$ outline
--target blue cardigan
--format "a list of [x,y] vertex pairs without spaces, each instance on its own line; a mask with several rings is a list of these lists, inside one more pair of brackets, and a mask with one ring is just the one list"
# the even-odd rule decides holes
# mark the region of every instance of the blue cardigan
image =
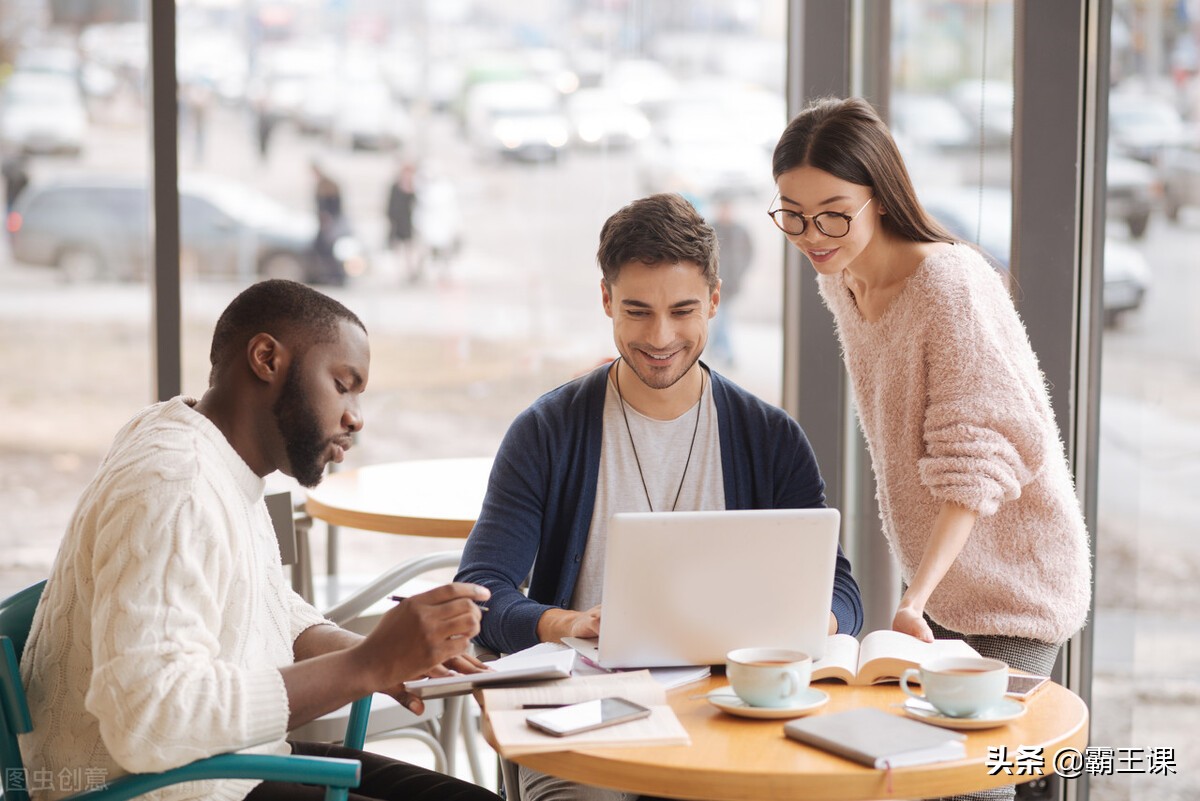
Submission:
[[[603,411],[609,365],[605,365],[542,396],[516,418],[503,440],[493,466],[481,512],[466,544],[456,580],[478,583],[492,591],[478,640],[492,650],[507,654],[537,644],[537,622],[547,609],[568,607],[579,573],[593,513],[602,443]],[[824,507],[824,485],[811,447],[799,425],[779,408],[766,403],[710,370],[712,391],[717,413],[726,507],[732,509]],[[841,633],[858,634],[863,618],[860,594],[848,561],[839,546],[831,607]],[[529,576],[528,598],[519,588]]]

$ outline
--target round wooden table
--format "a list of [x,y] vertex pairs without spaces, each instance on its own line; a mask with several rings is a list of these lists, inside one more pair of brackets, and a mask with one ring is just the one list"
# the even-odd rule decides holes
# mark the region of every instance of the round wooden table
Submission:
[[[1084,749],[1087,739],[1088,710],[1080,698],[1060,685],[1049,683],[1027,701],[1027,713],[1004,727],[968,732],[966,759],[884,771],[870,768],[786,738],[782,720],[758,720],[735,717],[720,711],[699,695],[728,683],[724,676],[714,676],[705,683],[698,683],[669,692],[670,703],[692,739],[691,745],[635,748],[603,748],[522,755],[513,760],[539,771],[586,784],[672,798],[729,801],[784,799],[839,801],[896,798],[925,798],[969,792],[1036,779],[1038,775],[989,775],[989,747],[1005,746],[1008,760],[1013,760],[1020,747],[1042,747],[1045,774],[1053,773],[1054,755],[1062,748]],[[832,700],[816,714],[826,714],[869,705],[903,716],[899,706],[905,698],[896,684],[854,688],[838,683],[824,682],[812,685],[830,694]]]
[[374,465],[331,473],[315,488],[306,491],[306,509],[309,515],[333,525],[394,534],[435,537],[466,538],[480,511],[493,459],[488,457],[404,461]]

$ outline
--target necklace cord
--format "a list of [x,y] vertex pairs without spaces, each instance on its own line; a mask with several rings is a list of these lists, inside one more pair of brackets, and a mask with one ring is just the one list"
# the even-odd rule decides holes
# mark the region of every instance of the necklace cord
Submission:
[[[651,512],[655,512],[649,493],[627,415],[626,406],[620,386],[619,371],[619,357],[618,362],[614,367],[614,381],[628,437],[633,453],[647,503]],[[701,367],[702,384],[698,401],[696,419],[687,457],[674,500],[671,509],[672,513],[676,509],[694,450],[702,409],[706,383],[706,375]]]

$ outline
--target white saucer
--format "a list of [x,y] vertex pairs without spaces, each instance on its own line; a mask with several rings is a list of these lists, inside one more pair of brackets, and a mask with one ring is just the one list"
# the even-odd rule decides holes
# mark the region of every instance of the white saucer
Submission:
[[825,705],[829,700],[829,696],[823,691],[810,687],[801,696],[797,704],[789,707],[773,708],[751,706],[736,696],[729,685],[711,690],[706,697],[710,703],[725,712],[742,717],[761,719],[774,719],[797,718],[808,714]]
[[1019,718],[1025,714],[1026,708],[1023,703],[1007,698],[1001,700],[996,706],[984,713],[970,717],[953,717],[944,715],[928,703],[914,698],[908,698],[903,705],[904,712],[911,717],[930,724],[947,728],[962,730],[973,730],[999,727]]

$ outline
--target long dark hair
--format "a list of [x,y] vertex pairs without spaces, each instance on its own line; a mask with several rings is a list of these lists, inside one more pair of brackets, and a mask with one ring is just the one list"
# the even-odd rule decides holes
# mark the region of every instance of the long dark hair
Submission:
[[925,212],[918,200],[905,164],[887,127],[867,101],[857,96],[845,99],[824,98],[813,101],[788,124],[773,153],[773,176],[776,180],[784,173],[802,166],[811,166],[854,184],[870,187],[881,209],[887,211],[880,219],[885,230],[906,240],[921,242],[957,242],[956,238]]

